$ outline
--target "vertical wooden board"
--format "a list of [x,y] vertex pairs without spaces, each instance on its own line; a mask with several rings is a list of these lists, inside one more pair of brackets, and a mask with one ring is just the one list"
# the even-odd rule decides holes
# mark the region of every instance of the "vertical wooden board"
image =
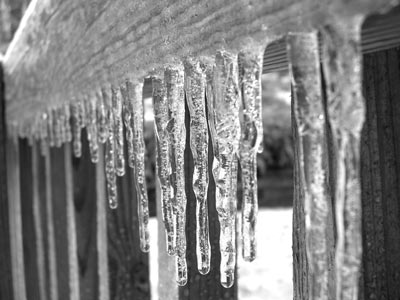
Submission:
[[9,221],[10,219],[9,210],[7,182],[7,163],[6,152],[7,138],[5,116],[5,100],[4,95],[3,72],[2,64],[0,62],[0,175],[0,237],[0,283],[0,299],[7,299],[12,300],[14,299],[12,282],[11,261],[10,226]]
[[20,139],[19,142],[20,154],[19,152],[20,166],[21,198],[22,233],[24,249],[24,262],[26,283],[27,295],[29,295],[29,299],[36,300],[40,300],[39,287],[40,286],[39,279],[38,253],[36,246],[37,239],[34,220],[33,193],[32,153],[31,148],[29,145],[27,139]]
[[11,260],[13,284],[14,299],[23,300],[27,299],[26,291],[25,272],[24,266],[22,230],[21,200],[20,188],[21,190],[20,180],[19,143],[18,145],[18,138],[14,137],[7,140],[7,177],[9,212],[10,237],[11,245]]
[[215,196],[215,185],[212,173],[212,167],[213,154],[210,137],[209,142],[209,177],[210,179],[207,200],[208,199],[209,228],[210,234],[211,256],[211,265],[210,272],[206,275],[201,275],[198,271],[197,267],[196,248],[196,199],[194,194],[192,185],[193,169],[194,167],[192,154],[190,148],[190,134],[189,129],[190,119],[188,107],[186,103],[186,118],[185,123],[187,128],[186,133],[185,168],[187,205],[186,229],[187,249],[186,254],[188,269],[188,281],[186,285],[179,288],[179,299],[188,299],[192,300],[209,299],[215,300],[220,299],[237,299],[238,293],[238,277],[235,271],[235,283],[230,289],[223,288],[220,282],[220,250],[219,245],[220,227],[216,209]]
[[95,300],[99,299],[99,292],[97,248],[97,237],[96,232],[97,228],[96,193],[96,165],[91,162],[89,147],[85,132],[82,132],[82,155],[80,158],[72,157],[73,175],[73,200],[75,212],[77,241],[77,247],[79,266],[80,290],[80,299]]
[[125,142],[126,175],[117,178],[118,200],[118,208],[114,210],[108,208],[108,253],[110,281],[110,295],[111,299],[119,300],[128,299],[150,299],[149,264],[149,257],[148,253],[143,253],[140,249],[137,212],[137,201],[133,170],[129,168],[127,161],[127,151]]

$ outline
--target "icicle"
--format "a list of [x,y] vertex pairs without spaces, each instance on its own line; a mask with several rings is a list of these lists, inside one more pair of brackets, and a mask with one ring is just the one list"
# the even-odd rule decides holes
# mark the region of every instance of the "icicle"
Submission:
[[111,108],[111,99],[108,94],[104,89],[104,92],[107,116],[108,124],[108,130],[107,139],[105,145],[105,166],[106,172],[107,192],[110,209],[116,209],[118,205],[117,198],[116,168],[115,164],[116,158],[114,131],[115,124],[114,123],[114,116],[113,112]]
[[236,194],[237,184],[236,180],[237,176],[237,156],[238,151],[240,134],[238,84],[237,80],[238,76],[236,57],[224,51],[217,52],[212,78],[208,78],[207,95],[209,118],[209,124],[213,145],[214,152],[213,169],[213,175],[216,186],[216,204],[220,225],[220,240],[221,262],[220,270],[221,276],[221,283],[224,287],[228,288],[232,286],[234,282],[234,275],[236,260],[236,221],[237,203]]
[[64,108],[65,107],[61,106],[57,109],[57,111],[59,126],[60,142],[60,146],[64,143],[66,142],[66,136],[65,119],[66,117],[64,112]]
[[189,109],[190,117],[190,145],[193,157],[194,164],[193,179],[193,190],[197,201],[196,212],[196,249],[198,270],[202,274],[207,274],[210,270],[211,253],[209,237],[209,226],[208,215],[207,196],[209,180],[208,169],[208,130],[206,112],[205,90],[206,88],[206,75],[198,60],[187,59],[185,63],[185,85],[186,97]]
[[47,118],[48,120],[48,115],[47,113],[43,113],[40,120],[40,129],[39,127],[40,133],[40,148],[41,154],[42,156],[46,156],[48,148],[48,123]]
[[327,94],[327,112],[332,131],[332,135],[334,147],[335,170],[333,170],[336,177],[334,189],[337,236],[336,253],[336,285],[337,299],[345,300],[357,298],[358,290],[358,282],[362,248],[361,225],[361,204],[359,155],[360,151],[360,137],[364,119],[365,109],[362,94],[362,64],[361,41],[361,28],[363,17],[358,16],[351,18],[337,18],[331,25],[327,25],[323,30],[324,52],[324,73],[326,78]]
[[84,126],[84,108],[83,104],[80,100],[74,101],[76,102],[71,103],[72,124],[73,142],[73,152],[76,157],[81,157],[82,152],[81,137],[81,131]]
[[98,140],[99,142],[104,144],[107,140],[109,132],[108,123],[109,121],[107,117],[107,109],[110,109],[110,107],[106,107],[108,101],[107,97],[110,97],[104,89],[102,89],[101,93],[98,97],[97,113],[98,127]]
[[86,103],[86,107],[87,127],[86,125],[87,139],[88,139],[90,152],[91,160],[93,163],[97,163],[99,159],[98,133],[97,126],[96,103],[94,98],[90,98],[84,103]]
[[175,247],[175,238],[176,234],[175,219],[176,215],[173,210],[175,206],[173,202],[174,198],[172,194],[173,190],[171,184],[171,163],[169,157],[170,147],[166,130],[169,121],[168,110],[168,104],[165,90],[162,79],[157,78],[152,78],[153,88],[153,97],[155,122],[156,140],[157,152],[156,163],[157,173],[161,189],[161,205],[164,225],[166,230],[167,248],[168,255],[174,255],[176,250]]
[[128,164],[131,169],[135,167],[134,141],[134,137],[133,133],[134,127],[132,116],[133,112],[136,108],[132,103],[133,99],[129,97],[128,92],[128,85],[129,81],[127,81],[126,85],[121,85],[120,88],[123,100],[123,109],[122,113],[125,126],[125,130],[126,138],[128,153]]
[[255,231],[258,209],[258,204],[257,163],[257,152],[262,150],[263,131],[262,122],[261,97],[261,85],[262,55],[242,51],[239,55],[240,68],[239,73],[239,80],[241,95],[242,112],[241,117],[241,135],[239,151],[242,174],[242,188],[243,192],[242,201],[242,252],[243,258],[247,261],[253,261],[256,256],[256,242]]
[[164,81],[168,105],[168,110],[169,120],[166,128],[169,139],[170,146],[171,180],[173,190],[173,194],[175,198],[174,202],[176,206],[176,252],[177,274],[177,283],[182,286],[186,284],[187,280],[186,245],[186,235],[185,231],[186,219],[186,204],[187,202],[185,190],[184,155],[186,143],[185,112],[184,83],[184,73],[182,67],[166,67],[164,75]]
[[[128,126],[132,133],[131,137],[132,141],[132,152],[133,156],[132,161],[135,174],[135,182],[137,194],[138,204],[139,234],[140,238],[140,246],[142,251],[148,252],[150,247],[148,223],[149,219],[148,199],[145,172],[145,157],[144,128],[144,110],[142,94],[143,92],[143,84],[134,84],[127,80],[126,87],[126,92],[125,117],[127,132],[127,139],[129,144],[128,135]],[[127,113],[130,117],[126,116]]]
[[114,127],[115,149],[115,153],[116,163],[115,161],[116,174],[119,176],[123,176],[125,173],[125,169],[124,146],[123,128],[122,113],[122,98],[119,89],[113,86],[111,89],[112,99],[112,108],[114,120]]
[[47,114],[47,121],[48,139],[49,145],[50,147],[54,147],[55,145],[54,124],[54,118],[52,109],[48,109]]
[[64,125],[65,131],[65,142],[69,142],[68,143],[72,141],[72,134],[70,122],[71,115],[70,110],[70,106],[67,102],[63,105],[65,120],[64,119],[65,123]]
[[291,72],[293,91],[293,107],[295,126],[298,137],[295,141],[299,156],[296,162],[299,172],[300,189],[304,199],[306,247],[307,258],[311,273],[310,291],[311,299],[329,299],[332,294],[329,287],[330,275],[333,268],[330,250],[334,248],[334,242],[331,198],[329,193],[327,173],[327,165],[325,117],[322,97],[318,37],[316,32],[304,33],[290,34],[287,39],[289,67]]

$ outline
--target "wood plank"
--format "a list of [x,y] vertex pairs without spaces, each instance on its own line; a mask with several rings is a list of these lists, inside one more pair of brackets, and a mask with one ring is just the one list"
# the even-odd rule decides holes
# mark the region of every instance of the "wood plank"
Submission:
[[[150,299],[149,262],[149,253],[144,253],[140,250],[139,233],[139,227],[137,215],[137,203],[136,188],[134,182],[134,173],[127,163],[125,165],[126,171],[124,177],[117,177],[118,201],[118,206],[116,210],[107,208],[108,256],[108,261],[110,284],[110,295],[111,299]],[[124,143],[125,147],[125,158],[127,161],[127,143]]]
[[34,217],[33,186],[33,162],[32,164],[33,155],[27,139],[19,139],[19,145],[20,151],[19,155],[20,163],[20,174],[21,190],[21,204],[22,226],[22,233],[24,249],[24,261],[26,284],[27,295],[29,295],[29,299],[35,300],[39,300],[41,297],[39,289],[40,285],[39,278],[40,278],[39,273],[38,255],[36,243],[38,242],[42,242],[42,240],[38,240]]
[[24,259],[22,233],[23,235],[22,226],[21,206],[20,179],[20,172],[19,149],[18,139],[16,137],[12,139],[10,137],[7,142],[7,184],[8,188],[9,210],[10,241],[11,243],[11,259],[14,299],[27,300],[26,289]]
[[7,182],[7,176],[2,175],[7,174],[7,154],[6,156],[7,142],[6,124],[5,115],[5,100],[4,95],[3,72],[2,64],[0,62],[0,173],[2,176],[0,176],[0,237],[1,235],[0,244],[0,299],[7,299],[14,300],[13,289],[11,255],[10,222]]
[[322,26],[335,13],[368,13],[394,4],[393,0],[356,0],[346,1],[314,0],[256,1],[227,0],[210,2],[205,0],[173,1],[161,2],[157,0],[146,1],[114,0],[97,0],[93,2],[82,0],[65,1],[50,0],[48,1],[33,1],[24,20],[8,50],[5,59],[7,86],[7,98],[11,100],[6,110],[10,121],[27,119],[50,105],[60,104],[73,98],[99,91],[99,87],[122,83],[127,78],[140,81],[152,72],[166,64],[186,56],[214,55],[217,49],[226,48],[233,52],[246,47],[264,47],[267,43],[291,31],[303,30],[312,26]]

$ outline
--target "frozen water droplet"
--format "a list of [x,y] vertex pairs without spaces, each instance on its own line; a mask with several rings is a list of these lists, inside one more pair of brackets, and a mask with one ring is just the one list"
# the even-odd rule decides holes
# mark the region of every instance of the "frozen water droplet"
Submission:
[[190,117],[190,145],[193,157],[194,164],[193,179],[193,190],[197,201],[196,212],[196,249],[198,270],[202,274],[207,274],[210,269],[211,252],[209,238],[209,224],[208,217],[207,194],[209,181],[208,170],[208,130],[206,112],[205,90],[206,88],[206,75],[204,71],[201,67],[199,61],[192,59],[187,59],[185,63],[185,85],[186,97],[189,109]]
[[234,272],[229,271],[227,272],[222,272],[222,270],[220,275],[221,279],[221,285],[225,288],[231,288],[233,286],[234,282]]
[[167,129],[169,119],[168,110],[168,103],[165,88],[162,80],[158,78],[152,78],[153,90],[154,114],[155,123],[157,153],[156,160],[157,175],[160,183],[161,191],[161,204],[164,226],[165,226],[167,243],[167,251],[169,255],[175,255],[175,242],[176,232],[175,221],[176,215],[173,210],[174,205],[173,203],[174,199],[172,194],[173,190],[171,184],[171,177],[170,147]]
[[148,199],[145,172],[145,157],[144,128],[144,110],[142,94],[143,94],[143,84],[134,84],[127,80],[123,95],[125,96],[124,107],[124,117],[126,128],[126,135],[129,150],[129,156],[133,156],[129,160],[130,167],[134,168],[136,191],[137,191],[138,207],[139,231],[140,243],[141,251],[148,252],[150,247],[148,226],[149,218]]
[[[215,60],[215,65],[212,73],[208,71],[207,90],[207,98],[209,118],[209,124],[213,146],[214,153],[213,168],[213,175],[216,186],[216,205],[220,226],[220,239],[221,259],[220,274],[233,274],[236,262],[236,224],[237,202],[236,194],[237,184],[237,157],[239,146],[240,131],[239,112],[239,95],[238,82],[237,57],[225,51],[218,51]],[[226,276],[229,284],[230,276]]]
[[122,99],[121,94],[119,89],[115,87],[111,87],[112,101],[112,106],[114,121],[114,127],[115,149],[115,156],[116,160],[115,164],[116,170],[116,174],[119,176],[123,176],[125,173],[125,169],[124,146],[123,130],[122,111]]
[[240,66],[239,75],[239,82],[240,86],[242,111],[241,116],[241,134],[239,151],[239,155],[242,173],[242,189],[243,193],[242,198],[242,244],[243,258],[248,261],[254,261],[256,254],[256,243],[255,230],[258,207],[258,200],[257,193],[258,189],[257,180],[257,151],[262,150],[263,129],[262,125],[261,94],[261,83],[262,57],[259,53],[241,52],[238,57]]

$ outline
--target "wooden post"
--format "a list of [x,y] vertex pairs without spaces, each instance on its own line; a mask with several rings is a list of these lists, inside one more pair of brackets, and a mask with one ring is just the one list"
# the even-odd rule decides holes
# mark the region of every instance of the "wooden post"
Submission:
[[[108,243],[109,263],[110,285],[110,295],[111,299],[150,299],[149,264],[149,257],[148,253],[143,253],[140,249],[137,212],[137,201],[136,190],[134,182],[134,171],[125,163],[126,170],[125,175],[117,178],[118,198],[118,207],[114,210],[107,208],[108,212]],[[125,142],[125,158],[127,161],[127,146]]]
[[14,300],[12,276],[12,267],[10,230],[12,227],[10,226],[11,218],[9,214],[9,204],[7,192],[8,192],[7,183],[7,157],[6,153],[7,137],[5,117],[5,99],[4,95],[3,72],[2,64],[0,62],[0,175],[0,237],[0,284],[0,299],[7,299]]
[[400,205],[399,201],[400,193],[400,101],[400,51],[398,47],[392,49],[364,55],[364,93],[367,111],[365,124],[362,137],[361,166],[362,181],[363,243],[363,274],[360,286],[365,299],[400,299]]

